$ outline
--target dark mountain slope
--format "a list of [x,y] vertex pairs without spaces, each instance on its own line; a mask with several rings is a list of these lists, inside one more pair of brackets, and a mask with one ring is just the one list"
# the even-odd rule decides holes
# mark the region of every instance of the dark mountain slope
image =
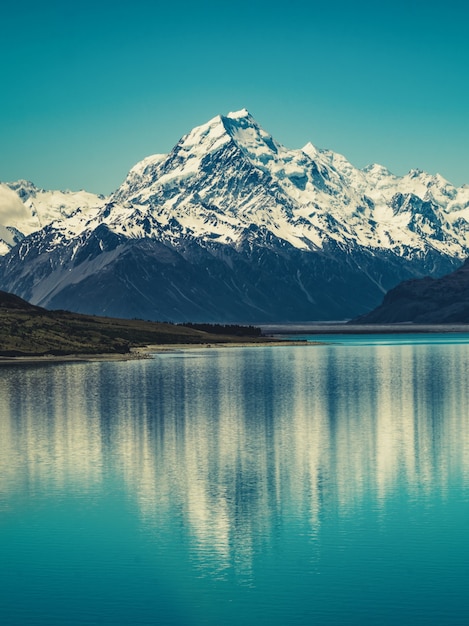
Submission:
[[427,277],[422,279],[405,281],[389,291],[386,295],[381,305],[369,313],[359,317],[351,322],[363,324],[376,323],[391,323],[410,322],[426,324],[469,323],[469,258],[459,269],[438,279]]

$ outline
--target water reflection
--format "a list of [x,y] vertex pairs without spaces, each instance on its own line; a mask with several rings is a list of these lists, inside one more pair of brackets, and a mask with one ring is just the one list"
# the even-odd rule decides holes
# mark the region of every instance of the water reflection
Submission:
[[191,553],[202,568],[220,576],[232,566],[249,578],[254,553],[274,541],[284,525],[296,523],[314,539],[320,532],[322,521],[331,511],[347,517],[365,502],[383,511],[396,494],[444,494],[452,484],[461,484],[469,478],[469,393],[465,378],[469,363],[468,345],[404,345],[400,346],[369,346],[353,350],[342,346],[238,349],[159,356],[152,362],[80,364],[35,368],[3,368],[0,373],[0,504],[5,507],[16,493],[90,493],[107,488],[110,481],[123,483],[130,500],[134,499],[143,523],[150,532],[176,524],[183,526]]

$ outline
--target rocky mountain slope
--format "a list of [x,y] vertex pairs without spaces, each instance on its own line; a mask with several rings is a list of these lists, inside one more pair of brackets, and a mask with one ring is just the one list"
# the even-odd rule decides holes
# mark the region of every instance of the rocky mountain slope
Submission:
[[340,155],[306,144],[302,150],[290,150],[277,142],[244,110],[218,117],[186,134],[168,155],[149,156],[133,168],[121,186],[96,209],[88,205],[24,238],[0,260],[0,286],[42,306],[115,316],[178,321],[254,322],[342,319],[355,316],[377,305],[387,290],[403,280],[428,275],[439,276],[457,267],[469,253],[469,187],[456,188],[443,178],[415,170],[399,178],[377,164],[359,171]]
[[455,271],[437,279],[427,277],[417,280],[411,280],[403,282],[388,292],[378,308],[352,321],[354,323],[363,324],[411,322],[419,324],[426,324],[469,323],[469,259],[462,266]]

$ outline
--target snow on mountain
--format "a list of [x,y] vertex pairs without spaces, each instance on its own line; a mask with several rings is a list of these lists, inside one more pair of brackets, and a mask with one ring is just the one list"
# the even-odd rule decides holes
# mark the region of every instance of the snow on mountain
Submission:
[[29,214],[26,208],[17,195],[6,185],[0,183],[0,254],[6,254],[21,238],[23,235],[16,230],[15,225],[29,219]]
[[5,224],[29,235],[0,261],[0,286],[43,306],[66,307],[87,312],[177,320],[248,321],[330,319],[356,315],[377,304],[386,290],[405,279],[429,274],[440,275],[456,267],[469,253],[469,187],[456,188],[442,177],[415,170],[400,178],[377,164],[358,170],[342,155],[307,144],[300,150],[281,146],[245,109],[225,116],[219,115],[185,135],[168,155],[152,155],[134,166],[115,193],[105,199],[81,192],[44,192],[23,181],[9,186],[29,212],[27,223]]
[[[166,158],[162,154],[144,161],[133,169],[139,172],[138,181],[133,170],[112,197],[115,201],[146,205],[151,209],[151,214],[162,223],[173,217],[182,228],[201,238],[218,237],[225,241],[236,241],[243,229],[251,224],[262,225],[299,249],[322,248],[325,241],[334,240],[338,243],[349,243],[387,250],[392,249],[402,254],[416,250],[424,251],[430,245],[441,252],[463,258],[468,244],[465,238],[460,242],[459,232],[453,235],[451,225],[457,218],[452,212],[467,207],[467,191],[453,187],[439,175],[433,176],[415,170],[403,177],[397,177],[381,166],[374,165],[362,170],[356,168],[341,155],[316,148],[310,143],[301,150],[291,150],[281,145],[259,126],[245,109],[236,113],[216,117],[187,134]],[[406,205],[407,210],[396,211],[392,202],[396,195],[415,196],[436,206],[437,218],[446,233],[444,240],[427,230],[424,240],[411,223],[419,220],[418,209],[414,210],[411,202]]]
[[68,218],[79,210],[88,215],[95,213],[102,207],[104,197],[84,191],[75,192],[67,191],[48,191],[37,187],[29,181],[20,180],[12,183],[0,183],[0,253],[4,254],[24,236],[41,229],[51,222]]

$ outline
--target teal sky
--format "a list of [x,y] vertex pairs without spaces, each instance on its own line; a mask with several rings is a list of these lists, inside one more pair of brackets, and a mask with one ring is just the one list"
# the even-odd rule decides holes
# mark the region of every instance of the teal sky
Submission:
[[136,0],[129,2],[98,0],[3,3],[1,15],[0,59],[3,88],[0,103],[0,181],[25,178],[44,188],[81,189],[107,194],[118,186],[132,165],[149,154],[169,151],[182,135],[213,116],[246,107],[266,130],[287,147],[300,148],[307,142],[342,153],[357,167],[377,161],[399,175],[414,167],[441,174],[457,186],[469,182],[469,5],[462,1],[433,2],[396,0],[392,2],[291,0],[281,3],[239,0],[234,3]]

